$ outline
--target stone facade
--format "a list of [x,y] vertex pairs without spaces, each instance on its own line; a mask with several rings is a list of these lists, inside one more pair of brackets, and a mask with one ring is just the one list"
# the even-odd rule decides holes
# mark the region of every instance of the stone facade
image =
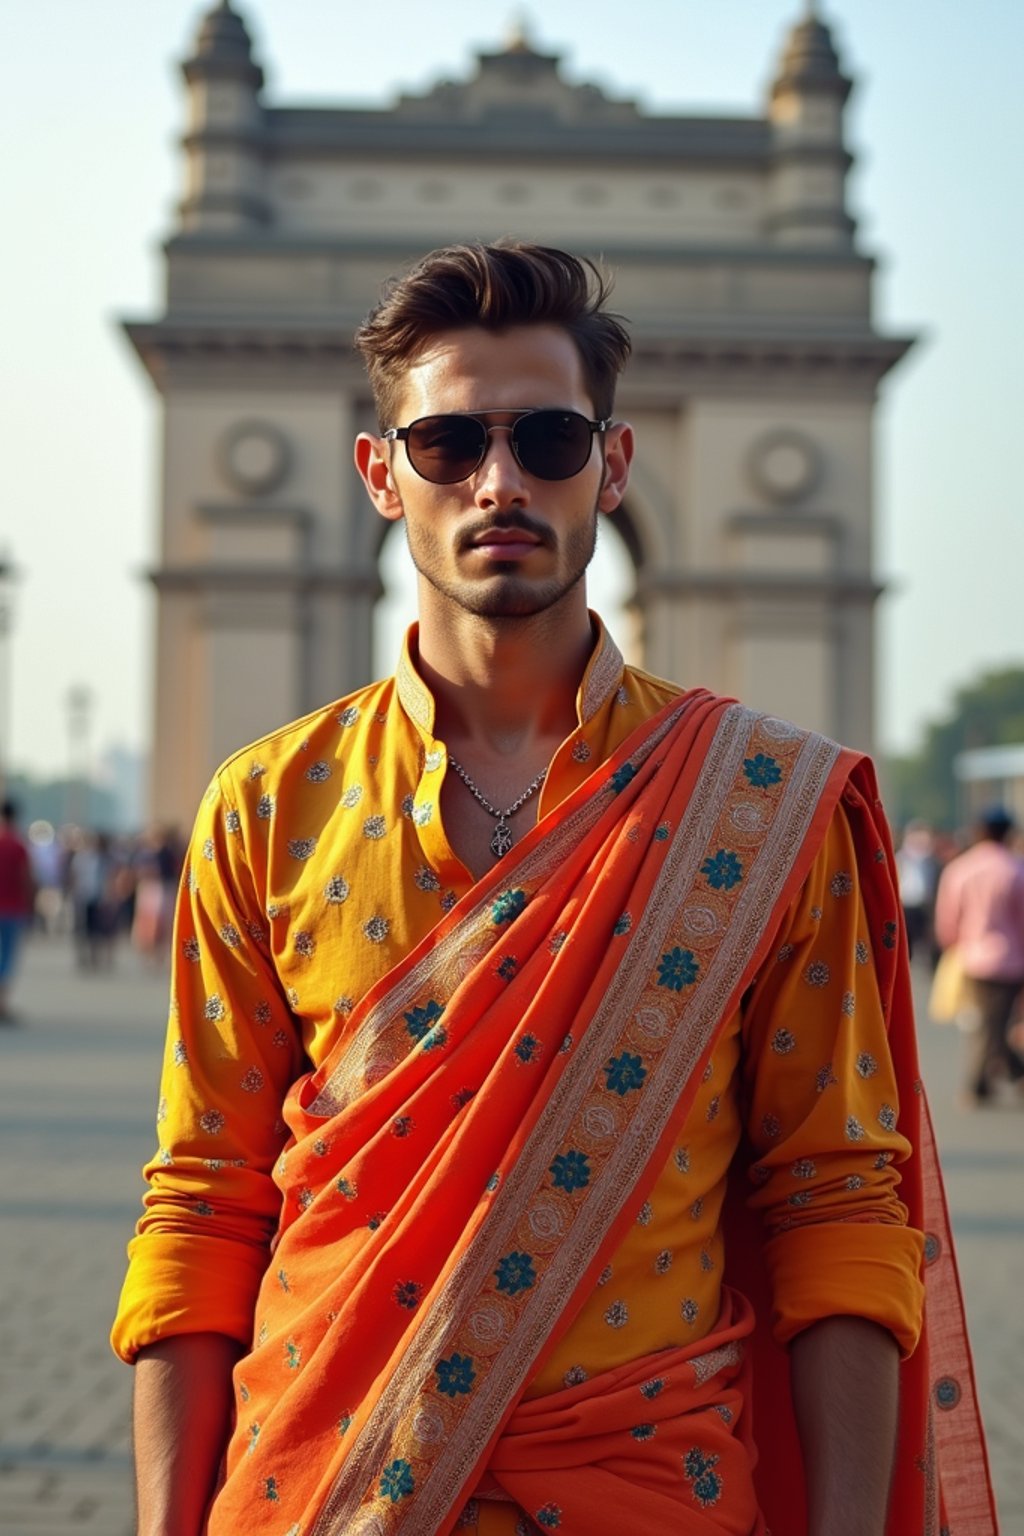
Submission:
[[443,83],[382,110],[268,105],[243,21],[225,0],[205,18],[184,72],[188,98],[185,195],[166,252],[166,313],[126,329],[164,401],[160,566],[150,574],[159,596],[152,812],[185,823],[216,762],[246,741],[371,679],[371,619],[380,588],[377,559],[386,528],[371,509],[350,461],[353,434],[374,424],[370,398],[350,337],[387,276],[437,244],[516,233],[599,257],[616,272],[615,307],[629,318],[636,347],[616,408],[638,428],[639,452],[628,500],[615,519],[636,568],[631,631],[637,657],[652,671],[719,689],[870,749],[873,711],[873,618],[872,437],[877,386],[911,343],[879,334],[872,323],[872,259],[859,250],[845,200],[844,106],[849,90],[826,27],[812,15],[792,29],[763,116],[716,118],[658,116],[563,77],[558,61],[517,34],[501,50],[480,55],[472,79]]

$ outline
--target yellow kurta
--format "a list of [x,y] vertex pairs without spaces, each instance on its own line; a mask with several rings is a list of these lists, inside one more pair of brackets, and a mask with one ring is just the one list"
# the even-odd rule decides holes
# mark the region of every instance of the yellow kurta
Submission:
[[[170,1018],[158,1116],[159,1149],[145,1172],[150,1185],[114,1330],[113,1346],[126,1360],[154,1340],[183,1331],[219,1331],[250,1343],[254,1295],[267,1262],[279,1201],[270,1174],[283,1141],[280,1101],[297,1075],[332,1050],[356,1001],[418,943],[474,882],[448,844],[438,805],[448,754],[434,734],[434,701],[415,668],[413,630],[397,674],[285,728],[232,758],[217,774],[199,811],[177,914]],[[588,1301],[528,1389],[531,1397],[710,1330],[717,1316],[723,1258],[720,1219],[726,1174],[744,1131],[750,1146],[751,1200],[763,1215],[774,1287],[775,1333],[782,1342],[819,1317],[850,1312],[889,1327],[906,1353],[914,1347],[921,1320],[920,1235],[906,1228],[896,1169],[907,1147],[895,1130],[898,1106],[850,831],[841,803],[810,875],[780,926],[772,957],[721,1036],[695,1102],[650,1196]],[[629,667],[601,628],[577,698],[578,725],[552,758],[538,814],[558,806],[634,730],[680,690]],[[504,1529],[509,1510],[487,1515]]]

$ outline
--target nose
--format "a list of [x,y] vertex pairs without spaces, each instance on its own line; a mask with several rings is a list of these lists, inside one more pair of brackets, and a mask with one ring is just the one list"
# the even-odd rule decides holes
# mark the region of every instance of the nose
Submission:
[[512,451],[511,438],[513,428],[511,424],[487,424],[487,446],[484,458],[474,475],[474,499],[478,505],[486,507],[501,505],[525,505],[529,499],[529,490],[522,470]]

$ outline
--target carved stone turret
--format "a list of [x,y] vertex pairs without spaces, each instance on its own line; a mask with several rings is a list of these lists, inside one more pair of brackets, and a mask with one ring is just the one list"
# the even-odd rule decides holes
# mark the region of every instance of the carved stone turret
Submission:
[[773,140],[773,166],[768,227],[772,239],[780,244],[850,248],[855,226],[845,207],[845,177],[853,161],[844,144],[843,111],[853,83],[842,71],[829,29],[811,4],[804,19],[791,30],[769,96],[768,114]]
[[201,22],[194,53],[183,65],[189,99],[188,129],[183,143],[187,154],[186,193],[180,208],[182,226],[189,232],[234,232],[269,223],[270,211],[263,185],[262,111],[260,94],[264,79],[262,70],[252,57],[251,42],[244,22],[227,0],[222,0]]

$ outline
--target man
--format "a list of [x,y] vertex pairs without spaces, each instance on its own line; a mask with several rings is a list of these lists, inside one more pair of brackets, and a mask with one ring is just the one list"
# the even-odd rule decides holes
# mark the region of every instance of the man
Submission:
[[22,938],[31,920],[34,902],[34,887],[28,848],[18,828],[18,808],[9,798],[0,805],[0,1024],[12,1023],[14,1017],[10,1007],[10,990],[15,976]]
[[921,820],[913,820],[907,824],[896,852],[897,874],[909,955],[913,958],[931,948],[938,866],[935,855],[934,836],[928,824]]
[[[872,1535],[925,1528],[937,1506],[920,1272],[921,1157],[899,910],[872,775],[857,755],[696,689],[685,691],[628,667],[584,599],[598,516],[617,508],[627,483],[634,434],[613,416],[614,386],[630,346],[595,274],[565,252],[509,242],[436,251],[392,288],[360,331],[381,429],[358,436],[355,460],[378,513],[406,523],[420,606],[396,675],[264,739],[220,770],[200,812],[181,898],[158,1151],[113,1340],[124,1359],[139,1358],[136,1407],[141,1536],[387,1532],[765,1532]],[[730,1166],[741,1189],[726,1277],[723,1205]],[[951,1423],[975,1423],[961,1353]],[[947,1232],[938,1212],[933,1271],[952,1278]],[[807,1512],[795,1459],[794,1408],[807,1465]],[[229,1430],[222,1484],[202,1518]]]
[[989,1104],[1001,1078],[1019,1085],[1024,1079],[1024,1062],[1012,1045],[1009,1033],[1014,1006],[1024,986],[1024,862],[1007,846],[1014,829],[1013,819],[1002,806],[992,806],[980,816],[975,844],[945,867],[939,884],[936,905],[936,936],[942,949],[956,948],[964,978],[964,1005],[976,1021],[976,1028],[968,1035],[969,1059],[964,1093],[967,1104]]

